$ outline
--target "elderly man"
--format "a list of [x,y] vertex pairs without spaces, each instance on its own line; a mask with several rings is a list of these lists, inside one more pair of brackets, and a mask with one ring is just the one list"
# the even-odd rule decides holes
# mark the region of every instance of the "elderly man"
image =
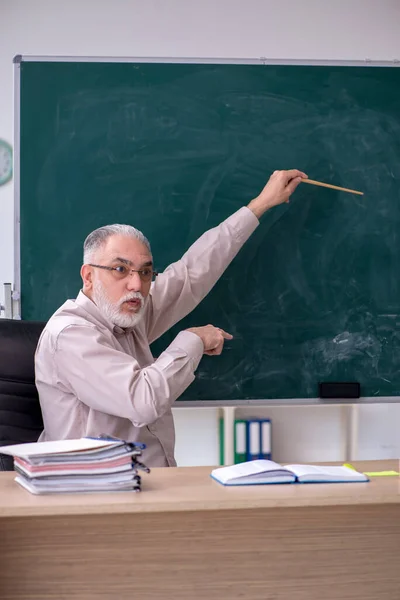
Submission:
[[65,302],[49,320],[40,339],[35,357],[36,379],[44,421],[44,430],[39,441],[67,439],[105,434],[146,444],[143,459],[150,466],[174,466],[174,429],[171,406],[194,379],[195,373],[203,354],[220,355],[225,341],[233,336],[217,327],[208,325],[182,331],[155,361],[148,346],[190,312],[208,293],[259,223],[259,219],[269,208],[287,201],[305,174],[296,170],[275,172],[259,195],[215,228],[202,235],[179,260],[160,274],[155,272],[149,243],[142,233],[129,225],[112,225],[99,228],[89,235],[84,244],[84,263],[81,269],[83,288],[76,299]]

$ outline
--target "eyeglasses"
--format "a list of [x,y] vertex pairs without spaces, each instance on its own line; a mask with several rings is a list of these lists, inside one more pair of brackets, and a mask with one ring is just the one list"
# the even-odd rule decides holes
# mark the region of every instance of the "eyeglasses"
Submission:
[[121,265],[114,267],[87,263],[92,267],[98,268],[110,271],[116,279],[121,280],[126,278],[133,273],[138,273],[140,278],[142,282],[148,282],[154,280],[158,273],[151,268],[147,267],[140,270],[136,270],[128,268],[127,266]]

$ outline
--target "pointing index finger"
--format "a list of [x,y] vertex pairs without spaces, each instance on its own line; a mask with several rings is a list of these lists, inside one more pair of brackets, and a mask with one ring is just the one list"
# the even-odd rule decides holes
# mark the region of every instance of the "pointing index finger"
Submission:
[[230,334],[224,331],[223,329],[219,328],[219,330],[224,338],[225,339],[233,339],[233,336]]

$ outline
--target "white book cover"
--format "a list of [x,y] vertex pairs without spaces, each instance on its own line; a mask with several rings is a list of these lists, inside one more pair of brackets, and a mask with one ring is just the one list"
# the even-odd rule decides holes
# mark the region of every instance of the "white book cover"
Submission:
[[87,451],[100,449],[108,447],[114,447],[125,442],[87,438],[81,438],[79,439],[74,439],[55,441],[28,443],[7,446],[1,447],[1,453],[26,459],[38,456],[46,456],[63,453],[69,453]]

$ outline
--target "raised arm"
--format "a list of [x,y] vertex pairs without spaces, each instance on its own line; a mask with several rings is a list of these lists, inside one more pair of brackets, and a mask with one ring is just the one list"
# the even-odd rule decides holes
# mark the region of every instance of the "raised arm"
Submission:
[[219,225],[203,234],[189,249],[180,260],[172,264],[159,276],[152,289],[147,316],[147,334],[151,342],[158,338],[173,325],[189,313],[207,295],[246,241],[257,227],[261,216],[273,206],[286,202],[305,174],[296,170],[276,171],[262,191],[247,207],[243,207]]

